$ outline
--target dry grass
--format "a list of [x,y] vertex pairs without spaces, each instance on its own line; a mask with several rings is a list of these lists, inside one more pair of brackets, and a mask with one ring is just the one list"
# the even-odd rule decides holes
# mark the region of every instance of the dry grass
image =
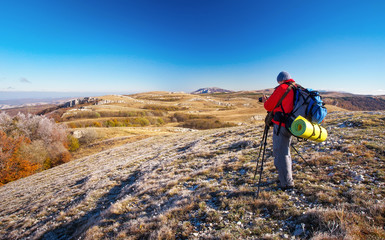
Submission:
[[[86,116],[86,111],[93,116],[102,112],[100,120],[104,116],[109,115],[114,116],[118,113],[139,113],[146,114],[155,110],[162,111],[164,115],[171,115],[176,111],[187,114],[193,113],[196,114],[211,115],[219,117],[221,121],[225,122],[242,123],[251,123],[251,117],[257,114],[266,114],[263,106],[258,100],[252,97],[230,97],[226,99],[214,96],[204,96],[178,93],[158,92],[143,93],[126,96],[115,96],[115,95],[100,97],[99,98],[106,102],[104,105],[88,106],[85,109],[76,111],[72,110],[63,116],[74,116],[81,117],[82,114]],[[69,122],[76,123],[84,122],[87,117]],[[91,120],[95,120],[93,117]]]
[[[81,109],[69,109],[62,115],[62,119],[73,131],[91,128],[95,130],[101,137],[90,144],[81,144],[79,149],[72,153],[75,159],[86,156],[131,142],[152,136],[162,134],[166,135],[180,131],[180,127],[202,129],[261,123],[266,112],[256,96],[261,94],[248,94],[244,95],[235,94],[212,96],[204,96],[179,93],[157,92],[149,92],[147,93],[135,94],[127,96],[119,95],[111,95],[99,97],[103,104],[86,106]],[[189,119],[179,122],[175,121],[174,114],[176,113],[187,116],[194,116],[198,119]],[[146,124],[150,123],[150,127],[137,127],[141,124],[133,124],[133,118],[143,117]],[[118,124],[113,127],[104,127],[111,126],[107,122],[115,119]],[[134,127],[122,127],[121,125],[126,124],[129,119]],[[158,120],[160,116],[163,120]]]
[[73,159],[77,159],[83,157],[89,156],[105,150],[106,150],[144,139],[153,136],[164,135],[168,135],[176,133],[183,131],[182,129],[166,127],[149,127],[145,128],[141,127],[120,127],[118,128],[78,128],[72,129],[72,132],[79,131],[90,130],[95,131],[98,138],[91,142],[83,145],[76,151],[72,153]]
[[[326,124],[329,134],[328,140],[322,144],[307,142],[296,143],[297,148],[318,172],[312,172],[304,162],[293,154],[295,191],[283,191],[275,188],[276,173],[271,153],[271,138],[268,142],[267,157],[262,178],[262,185],[259,199],[254,198],[257,186],[253,178],[263,125],[178,133],[170,132],[166,128],[148,138],[136,141],[61,165],[49,170],[6,185],[0,188],[0,239],[68,239],[72,238],[89,239],[279,239],[294,236],[298,239],[385,239],[385,198],[384,135],[383,112],[373,113],[346,113],[336,112],[329,115]],[[109,139],[120,131],[107,133]],[[349,126],[346,121],[363,124]]]
[[90,156],[99,152],[117,147],[130,143],[144,139],[150,137],[150,135],[143,135],[145,134],[136,136],[134,135],[130,137],[130,136],[111,138],[104,140],[94,142],[86,145],[74,152],[72,154],[73,159],[78,159],[84,157]]

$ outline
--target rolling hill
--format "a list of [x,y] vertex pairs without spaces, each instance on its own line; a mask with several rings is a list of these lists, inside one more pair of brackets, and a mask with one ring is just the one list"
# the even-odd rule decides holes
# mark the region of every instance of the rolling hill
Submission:
[[[72,132],[80,136],[81,144],[80,149],[73,153],[73,158],[77,158],[90,155],[103,150],[156,135],[172,134],[191,129],[206,129],[239,125],[250,125],[262,123],[266,114],[262,104],[258,102],[258,98],[269,93],[271,89],[257,91],[245,91],[225,93],[203,94],[195,94],[160,92],[151,92],[127,95],[114,95],[100,96],[94,101],[86,101],[80,99],[59,105],[43,105],[1,110],[15,116],[18,112],[36,114],[43,114],[54,119],[58,122],[66,124]],[[348,111],[342,107],[351,109],[354,101],[355,109],[360,109],[366,101],[355,101],[355,97],[332,93],[325,93],[324,99],[329,112],[340,111]],[[370,110],[383,109],[383,98],[369,97],[375,102],[370,104]],[[73,102],[78,103],[73,106]]]
[[0,239],[262,239],[290,238],[339,239],[345,238],[360,239],[383,239],[385,235],[384,225],[385,203],[384,135],[385,112],[334,112],[329,115],[326,125],[330,138],[321,145],[310,142],[297,142],[297,148],[314,168],[314,172],[298,157],[294,157],[294,175],[296,187],[294,191],[282,191],[274,187],[277,176],[272,159],[270,137],[262,183],[262,191],[259,199],[254,198],[257,185],[253,178],[263,125],[255,125],[158,135],[130,143],[70,162],[0,187]]

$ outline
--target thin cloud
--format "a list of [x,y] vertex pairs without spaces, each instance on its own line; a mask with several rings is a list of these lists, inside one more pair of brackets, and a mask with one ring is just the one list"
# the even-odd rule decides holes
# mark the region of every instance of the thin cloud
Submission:
[[25,78],[20,78],[20,82],[25,83],[30,83],[32,82],[27,79]]

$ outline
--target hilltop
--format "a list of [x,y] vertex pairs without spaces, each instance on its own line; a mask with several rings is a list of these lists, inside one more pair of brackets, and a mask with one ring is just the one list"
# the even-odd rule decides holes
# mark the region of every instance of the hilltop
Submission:
[[295,237],[299,238],[330,239],[352,238],[357,239],[384,239],[385,207],[384,131],[385,112],[335,112],[328,115],[326,125],[329,135],[328,140],[322,144],[307,142],[296,143],[297,148],[316,169],[315,173],[300,159],[294,157],[294,174],[296,189],[290,193],[274,189],[277,174],[273,166],[270,138],[260,199],[253,198],[257,186],[253,178],[263,125],[252,125],[154,136],[76,160],[0,187],[0,239],[175,239],[270,239]]
[[233,91],[220,88],[216,87],[212,87],[210,88],[201,88],[191,93],[192,94],[205,94],[209,93],[207,94],[218,93],[229,93],[233,92]]
[[336,96],[332,94],[327,94],[325,98],[324,96],[325,102],[325,103],[330,105],[337,106],[344,109],[354,111],[366,111],[385,110],[385,98],[382,96],[363,96],[359,95],[347,96],[346,95],[340,96]]

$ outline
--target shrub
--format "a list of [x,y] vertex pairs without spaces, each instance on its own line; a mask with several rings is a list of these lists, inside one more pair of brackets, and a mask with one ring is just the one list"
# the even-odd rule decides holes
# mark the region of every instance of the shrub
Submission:
[[102,127],[102,124],[99,122],[95,121],[94,123],[93,121],[93,126],[96,127]]
[[74,152],[75,151],[80,147],[79,142],[79,140],[72,135],[68,135],[68,149],[70,152]]
[[[63,109],[58,109],[56,110],[55,110],[47,114],[44,114],[48,117],[54,119],[55,122],[61,122],[62,120],[62,116],[65,112],[65,110]],[[37,114],[40,115],[42,115],[42,113]]]
[[115,122],[112,120],[107,120],[106,125],[108,127],[115,127]]
[[82,130],[82,134],[78,141],[79,141],[80,144],[89,144],[93,142],[99,137],[97,132],[93,129],[84,129],[86,130]]
[[141,111],[101,111],[99,112],[101,117],[133,117],[144,116],[145,114],[145,112]]
[[68,128],[75,128],[96,127],[132,127],[155,125],[162,125],[166,122],[163,118],[157,117],[159,118],[151,117],[138,117],[134,118],[117,118],[106,120],[90,121],[86,121],[67,123]]
[[133,122],[135,124],[137,124],[141,126],[146,126],[150,125],[150,121],[146,118],[135,118]]
[[52,167],[60,165],[64,163],[66,163],[70,161],[71,159],[71,154],[67,151],[63,150],[65,151],[62,151],[57,154],[56,155],[54,159],[52,160],[51,161],[51,165]]
[[25,177],[34,173],[41,167],[38,163],[30,162],[20,154],[20,149],[22,145],[30,143],[29,139],[25,137],[20,137],[12,138],[14,137],[9,137],[2,131],[0,131],[0,185],[2,185],[20,178]]
[[174,113],[173,117],[172,118],[176,120],[178,122],[184,122],[189,120],[198,119],[215,119],[215,117],[214,116],[206,115],[196,115],[190,114],[178,113]]
[[158,121],[158,125],[164,125],[165,123],[165,122],[162,118],[158,118],[157,121]]
[[63,120],[70,120],[74,119],[95,118],[100,118],[101,116],[102,115],[97,112],[93,111],[79,111],[71,114],[65,115],[63,118]]
[[5,113],[0,113],[1,151],[0,177],[2,184],[27,176],[41,170],[49,168],[69,161],[71,157],[68,151],[69,145],[73,149],[77,147],[70,141],[74,141],[67,136],[67,130],[65,126],[60,124],[55,123],[55,121],[44,116],[18,114],[14,117],[11,117]]
[[224,123],[219,120],[214,116],[208,115],[196,115],[180,113],[174,113],[170,120],[174,122],[178,122],[182,124],[177,125],[180,127],[198,129],[209,129],[216,128],[231,127],[236,125],[232,123]]
[[154,110],[152,111],[148,111],[146,112],[146,116],[152,117],[153,116],[165,116],[167,115],[167,111],[158,110]]
[[146,105],[142,108],[145,109],[155,110],[166,111],[179,111],[188,109],[185,107],[169,106],[157,105],[153,104],[155,105]]
[[5,113],[0,113],[0,130],[4,131],[7,136],[15,137],[24,136],[28,138],[32,141],[37,140],[42,140],[48,143],[57,141],[66,142],[67,138],[66,128],[64,125],[56,124],[55,121],[44,116],[40,116],[28,114],[29,115],[19,114],[12,118]]
[[35,140],[29,144],[25,144],[21,145],[20,152],[21,156],[22,156],[29,159],[28,160],[32,163],[40,164],[43,169],[45,168],[43,166],[47,158],[49,158],[49,153],[44,141],[40,140]]

